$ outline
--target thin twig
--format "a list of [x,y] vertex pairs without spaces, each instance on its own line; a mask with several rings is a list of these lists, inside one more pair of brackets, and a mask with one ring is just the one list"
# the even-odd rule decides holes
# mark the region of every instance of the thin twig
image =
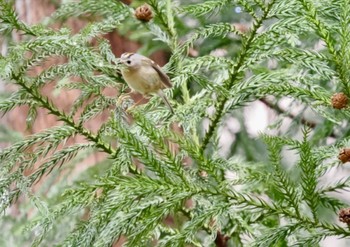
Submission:
[[[274,104],[266,99],[267,98],[261,98],[263,99],[258,100],[266,105],[266,106],[280,114],[284,114],[286,116],[291,119],[296,119],[297,117],[297,116],[291,113],[286,111],[278,106],[279,105]],[[313,129],[317,127],[317,125],[315,122],[305,119],[304,117],[300,117],[300,123]],[[338,138],[337,137],[334,132],[331,132],[329,136],[334,138]]]
[[[266,99],[267,98],[263,98],[258,101],[260,101],[270,108],[277,112],[277,113],[286,115],[288,118],[295,119],[297,118],[297,116],[291,113],[284,110],[278,106],[279,105],[274,104]],[[301,117],[300,120],[302,124],[307,126],[311,128],[315,128],[317,124],[314,122],[307,120],[303,117]]]

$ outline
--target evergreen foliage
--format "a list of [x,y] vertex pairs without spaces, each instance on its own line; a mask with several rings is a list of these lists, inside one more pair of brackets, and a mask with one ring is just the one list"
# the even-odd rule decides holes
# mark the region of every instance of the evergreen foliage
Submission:
[[[152,7],[154,18],[148,23],[139,22],[132,14],[141,1],[135,1],[131,7],[116,0],[94,0],[64,1],[52,15],[40,25],[29,25],[19,20],[10,0],[0,0],[0,30],[4,38],[13,32],[23,35],[22,42],[10,44],[7,52],[0,57],[0,77],[7,83],[15,85],[17,90],[10,94],[0,94],[0,110],[3,115],[23,105],[29,107],[27,122],[29,129],[36,120],[38,109],[44,109],[59,120],[59,125],[23,138],[4,127],[0,127],[0,141],[6,140],[12,143],[0,151],[0,207],[2,214],[0,241],[1,246],[101,246],[111,246],[121,238],[125,238],[125,246],[316,246],[329,236],[347,239],[350,235],[347,225],[336,220],[338,211],[347,207],[347,201],[335,194],[349,190],[350,180],[346,177],[336,177],[331,181],[325,181],[332,173],[346,170],[337,159],[340,149],[349,145],[349,108],[332,109],[331,96],[340,90],[350,97],[349,50],[350,6],[348,1],[302,0],[234,0],[186,1],[152,0],[145,1]],[[104,35],[115,30],[122,35],[128,33],[134,39],[142,42],[141,53],[148,55],[160,49],[170,53],[169,63],[164,67],[175,87],[165,90],[176,112],[172,116],[158,97],[152,97],[149,102],[130,111],[134,122],[128,123],[125,118],[126,113],[115,97],[104,95],[104,88],[116,88],[122,94],[127,86],[120,75],[120,67]],[[246,129],[245,106],[254,102],[263,102],[279,115],[266,132],[255,138]],[[59,108],[41,89],[53,81],[58,94],[63,90],[79,90],[80,95],[68,111]],[[68,179],[64,176],[93,152],[103,152],[107,158]],[[233,117],[240,126],[240,130],[232,134],[235,140],[224,154],[221,145],[222,131]],[[90,17],[92,22],[76,33],[65,27],[54,29],[50,24],[83,17]],[[109,119],[95,132],[85,125],[104,111],[111,113]],[[53,58],[64,58],[64,62],[51,66],[35,77],[27,72]],[[283,109],[279,104],[287,98],[302,109],[299,113]],[[14,204],[19,205],[20,217],[12,217],[7,210]],[[85,141],[72,144],[68,141],[77,136],[84,137]],[[282,123],[286,117],[292,120],[287,130]],[[184,133],[174,132],[171,126],[176,123]],[[178,145],[178,152],[174,152],[173,145]],[[40,188],[32,188],[40,181]]]

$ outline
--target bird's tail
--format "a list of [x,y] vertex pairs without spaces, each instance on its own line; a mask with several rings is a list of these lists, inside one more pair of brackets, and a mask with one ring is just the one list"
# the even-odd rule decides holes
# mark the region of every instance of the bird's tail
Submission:
[[173,115],[174,113],[174,111],[167,98],[163,91],[161,90],[162,89],[158,90],[157,94],[160,96],[171,112]]

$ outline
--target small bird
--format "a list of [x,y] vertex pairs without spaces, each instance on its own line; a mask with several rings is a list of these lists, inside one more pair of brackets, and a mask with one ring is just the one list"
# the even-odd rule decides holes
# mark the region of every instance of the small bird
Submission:
[[136,53],[123,53],[120,58],[120,60],[125,66],[121,70],[122,75],[124,79],[127,83],[129,87],[133,90],[142,94],[143,95],[147,95],[156,93],[161,97],[172,113],[174,113],[173,109],[166,97],[162,89],[166,87],[168,88],[173,87],[169,78],[161,69],[158,64],[146,57]]

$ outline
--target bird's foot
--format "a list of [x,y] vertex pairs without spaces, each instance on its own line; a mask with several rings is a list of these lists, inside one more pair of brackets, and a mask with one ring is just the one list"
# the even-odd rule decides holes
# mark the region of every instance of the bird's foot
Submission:
[[116,103],[116,106],[120,108],[125,111],[133,105],[135,104],[134,100],[131,98],[130,94],[124,94],[120,96],[119,96]]

